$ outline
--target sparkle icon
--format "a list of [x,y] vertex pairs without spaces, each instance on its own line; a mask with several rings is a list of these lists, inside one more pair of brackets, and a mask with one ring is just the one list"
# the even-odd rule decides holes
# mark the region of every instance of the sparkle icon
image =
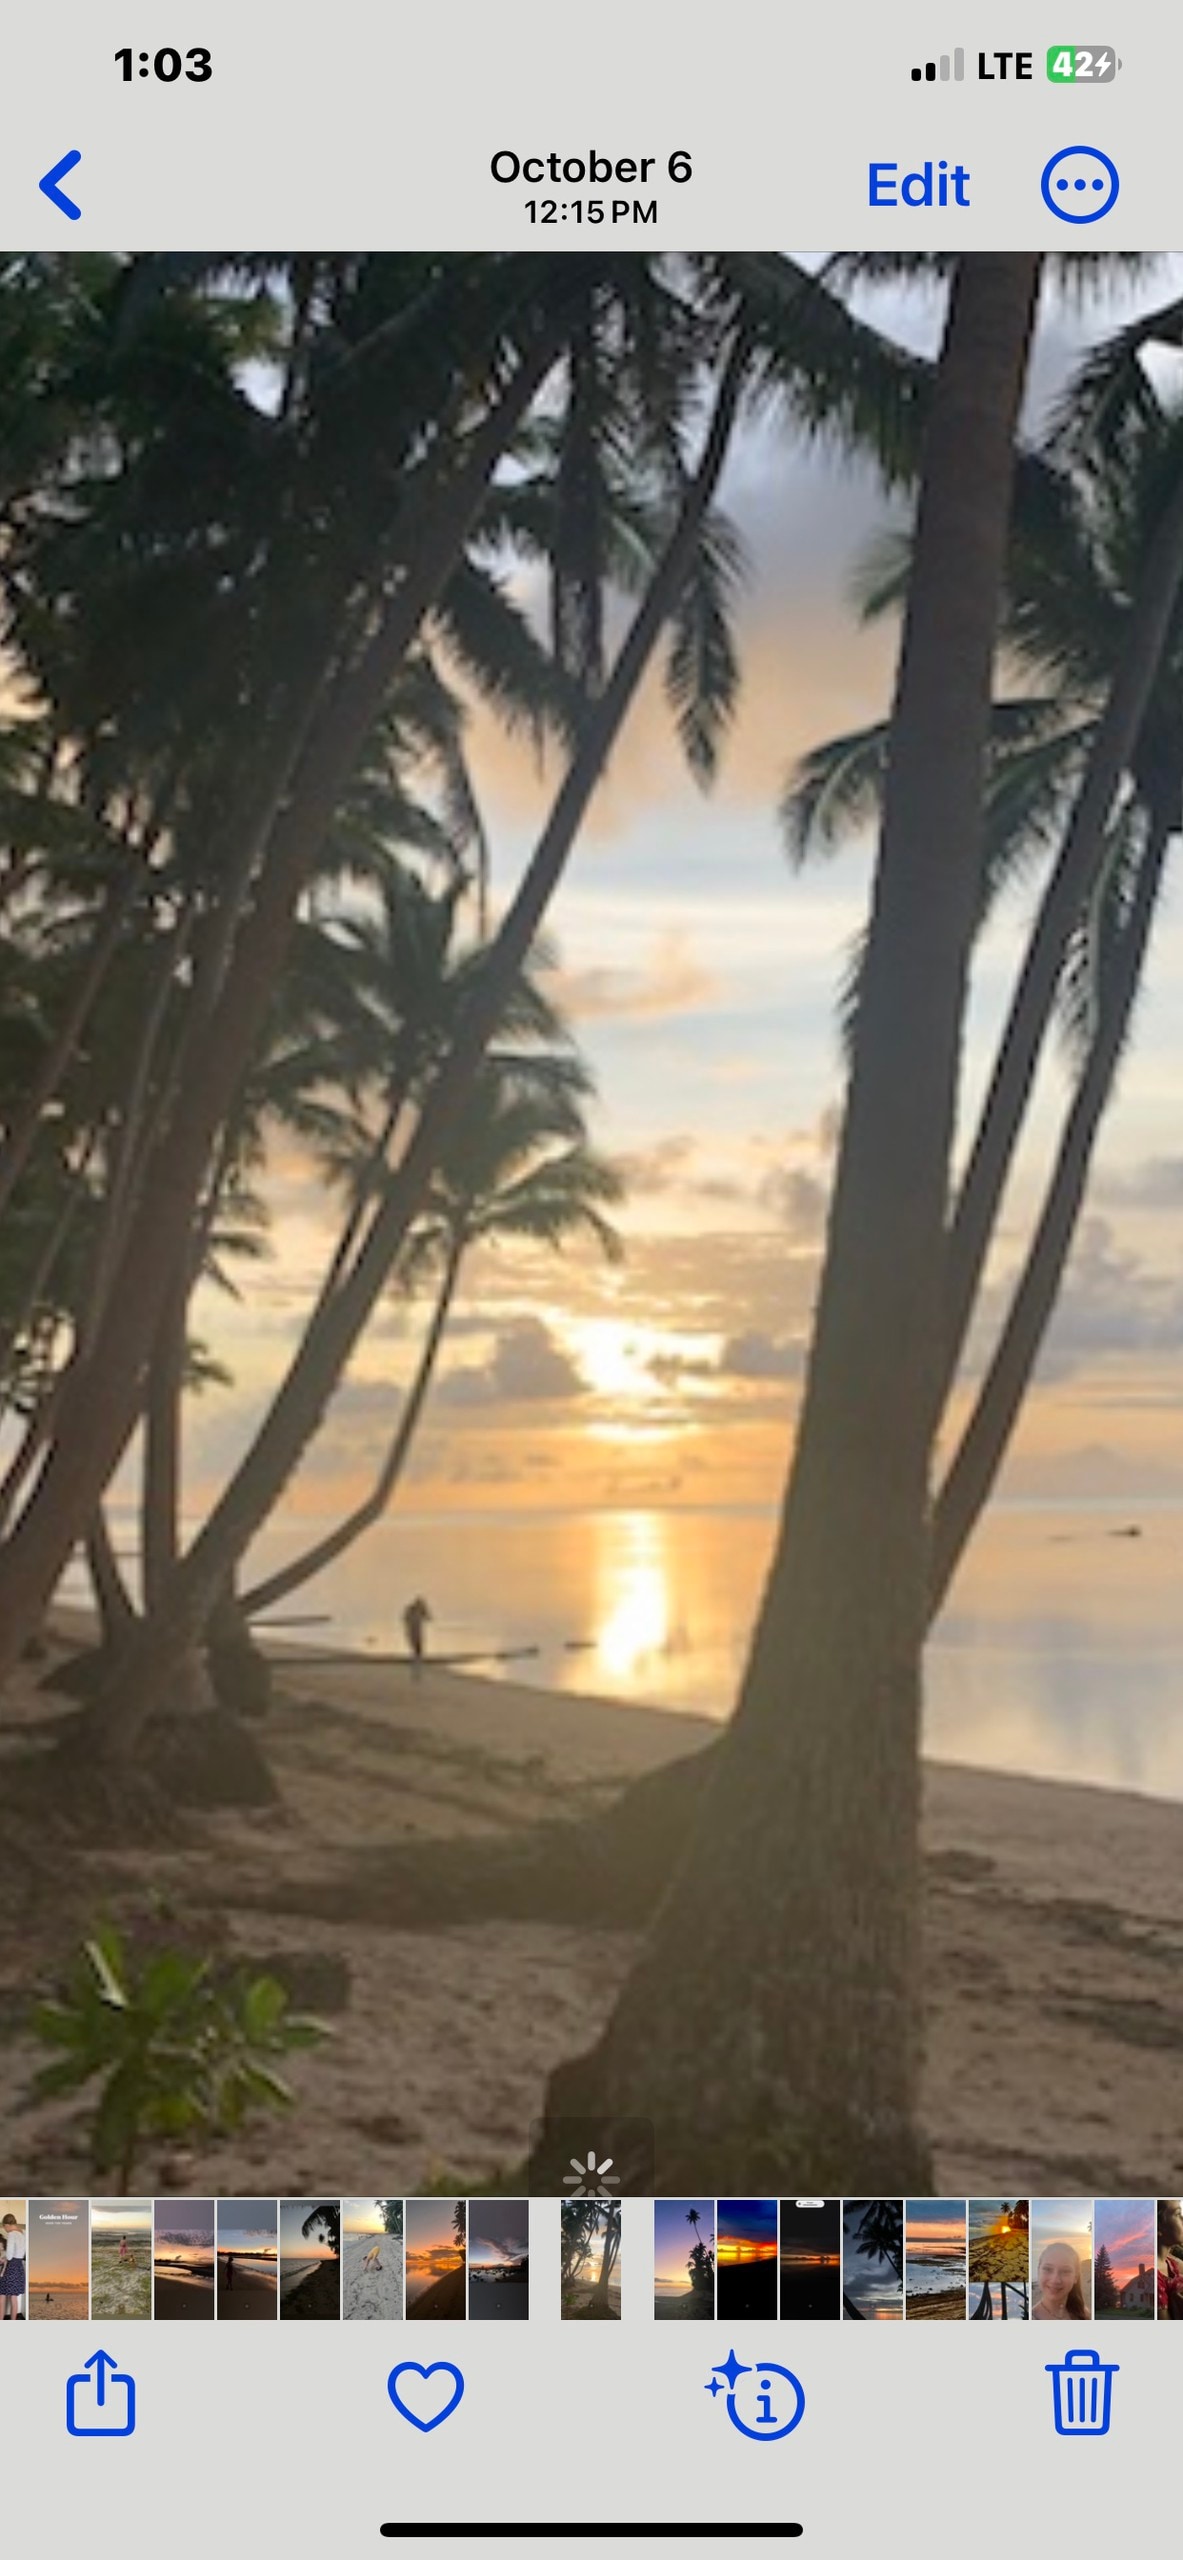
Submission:
[[613,2165],[611,2156],[599,2163],[594,2150],[589,2150],[585,2162],[571,2156],[570,2166],[572,2174],[564,2176],[563,2185],[575,2196],[597,2196],[608,2195],[621,2184],[619,2177],[609,2175]]

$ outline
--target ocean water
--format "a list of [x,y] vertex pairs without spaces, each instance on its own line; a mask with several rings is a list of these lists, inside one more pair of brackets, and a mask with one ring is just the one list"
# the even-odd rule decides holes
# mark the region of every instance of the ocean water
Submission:
[[[772,1512],[646,1511],[394,1516],[274,1615],[325,1614],[323,1625],[284,1631],[297,1648],[402,1652],[401,1609],[420,1592],[431,1607],[430,1652],[476,1658],[473,1668],[565,1693],[583,1693],[725,1717],[734,1704],[776,1528]],[[1183,1802],[1183,1506],[997,1506],[982,1525],[928,1649],[925,1746],[937,1758],[991,1769],[1065,1779]],[[251,1562],[254,1573],[268,1570],[310,1537],[305,1525],[267,1534]]]
[[906,2258],[906,2290],[909,2297],[945,2293],[966,2282],[966,2252],[963,2244],[936,2252],[919,2254],[909,2247]]

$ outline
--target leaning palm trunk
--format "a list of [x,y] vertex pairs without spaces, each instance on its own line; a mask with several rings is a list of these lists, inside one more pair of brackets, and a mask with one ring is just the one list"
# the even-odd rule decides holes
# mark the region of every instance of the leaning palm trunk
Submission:
[[114,1653],[128,1637],[136,1622],[136,1612],[122,1575],[104,1509],[100,1503],[86,1538],[86,1557],[98,1614],[103,1650]]
[[187,1336],[188,1287],[183,1282],[170,1294],[154,1345],[148,1375],[144,1414],[140,1536],[144,1607],[147,1612],[157,1603],[176,1564],[178,1554],[181,1459],[181,1412]]
[[937,1407],[947,1189],[969,954],[974,929],[991,671],[1006,545],[1015,435],[1040,262],[1036,257],[978,255],[957,263],[930,419],[895,704],[865,976],[810,1368],[782,1525],[736,1713],[687,1852],[595,2051],[553,2075],[530,2184],[550,2188],[562,2177],[565,2119],[590,2120],[630,2184],[647,2176],[629,2124],[647,2120],[654,2132],[657,2192],[780,2192],[786,2179],[829,2194],[925,2192],[931,2172],[915,2123],[920,2017],[918,1828],[920,1667],[925,1618],[929,1470]]
[[[57,1274],[60,1262],[86,1196],[86,1179],[99,1145],[102,1123],[94,1121],[84,1130],[73,1161],[63,1165],[61,1177],[61,1203],[26,1285],[21,1303],[0,1331],[0,1408],[12,1402],[4,1375],[17,1345],[33,1328],[39,1308]],[[8,1474],[0,1488],[0,1531],[23,1476],[23,1470],[9,1490]]]
[[936,1617],[1004,1458],[1054,1309],[1085,1192],[1096,1138],[1109,1099],[1142,972],[1175,818],[1161,813],[1155,817],[1090,1048],[1067,1117],[1047,1195],[1006,1320],[968,1422],[942,1486],[934,1511],[929,1608]]
[[109,1481],[139,1417],[146,1355],[193,1227],[211,1151],[246,1074],[288,948],[302,889],[397,669],[461,556],[493,473],[560,350],[561,328],[545,328],[475,432],[459,468],[443,472],[435,500],[425,502],[407,568],[360,660],[342,674],[310,732],[256,874],[254,893],[199,1046],[186,1055],[186,1079],[128,1236],[111,1301],[86,1358],[67,1376],[54,1439],[34,1491],[0,1555],[0,1680],[12,1666],[40,1619],[76,1539]]
[[134,903],[144,884],[143,858],[133,853],[127,874],[107,892],[102,923],[27,1096],[0,1150],[0,1215],[6,1208],[34,1151],[46,1104],[54,1097],[111,969]]
[[369,1496],[333,1530],[268,1579],[244,1594],[241,1605],[244,1615],[257,1616],[283,1600],[329,1566],[384,1516],[401,1479],[425,1404],[457,1286],[466,1240],[462,1235],[455,1239],[447,1258],[415,1373],[386,1455]]
[[630,627],[603,691],[591,708],[545,827],[457,1027],[450,1050],[426,1096],[414,1132],[346,1279],[317,1313],[254,1442],[176,1574],[165,1602],[141,1635],[96,1718],[92,1744],[105,1757],[129,1752],[197,1637],[217,1596],[231,1583],[250,1540],[270,1515],[321,1420],[405,1240],[566,866],[587,809],[659,638],[682,589],[726,457],[743,384],[749,349],[737,338],[725,365],[698,467],[686,491],[673,535]]
[[1067,835],[1043,897],[1032,938],[1027,949],[958,1200],[951,1239],[945,1327],[945,1385],[951,1382],[963,1349],[1004,1190],[1023,1123],[1071,935],[1102,871],[1111,814],[1144,718],[1183,577],[1183,477],[1166,508],[1131,609],[1124,647],[1099,724]]

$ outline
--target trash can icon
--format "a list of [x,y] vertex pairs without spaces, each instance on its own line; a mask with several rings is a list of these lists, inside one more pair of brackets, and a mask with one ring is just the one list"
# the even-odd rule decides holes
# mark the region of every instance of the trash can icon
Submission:
[[1098,2350],[1088,2348],[1068,2352],[1062,2362],[1044,2367],[1053,2377],[1055,2427],[1059,2435],[1103,2437],[1110,2430],[1112,2379],[1119,2366],[1103,2362]]

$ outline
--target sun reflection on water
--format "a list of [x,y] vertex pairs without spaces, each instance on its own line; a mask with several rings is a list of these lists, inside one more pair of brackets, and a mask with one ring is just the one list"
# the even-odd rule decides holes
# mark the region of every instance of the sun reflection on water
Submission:
[[596,1561],[599,1627],[596,1651],[605,1670],[616,1680],[625,1679],[670,1650],[672,1613],[669,1565],[664,1518],[658,1513],[618,1515],[605,1524],[614,1534],[600,1540]]

